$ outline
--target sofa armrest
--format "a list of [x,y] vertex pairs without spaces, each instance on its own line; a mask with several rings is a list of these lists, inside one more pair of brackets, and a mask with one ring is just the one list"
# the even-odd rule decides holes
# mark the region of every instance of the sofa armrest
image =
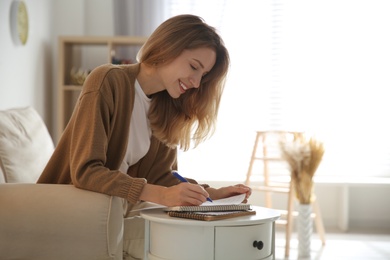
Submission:
[[44,184],[0,184],[0,250],[2,259],[85,259],[122,259],[123,241],[123,231],[124,199],[105,195],[76,188],[72,185]]

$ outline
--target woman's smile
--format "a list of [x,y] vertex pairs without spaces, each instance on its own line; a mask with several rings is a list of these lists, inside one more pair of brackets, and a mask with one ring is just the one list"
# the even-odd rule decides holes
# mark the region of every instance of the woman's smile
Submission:
[[186,86],[183,82],[179,80],[179,84],[180,90],[182,94],[185,93],[186,90],[190,88]]

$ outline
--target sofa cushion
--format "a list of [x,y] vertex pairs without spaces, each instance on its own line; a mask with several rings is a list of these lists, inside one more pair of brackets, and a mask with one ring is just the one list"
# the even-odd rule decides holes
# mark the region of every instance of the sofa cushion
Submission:
[[45,124],[40,116],[34,108],[30,107],[20,108],[0,111],[0,167],[2,174],[0,178],[0,182],[13,183],[27,183],[36,182],[50,157],[54,149],[53,142]]

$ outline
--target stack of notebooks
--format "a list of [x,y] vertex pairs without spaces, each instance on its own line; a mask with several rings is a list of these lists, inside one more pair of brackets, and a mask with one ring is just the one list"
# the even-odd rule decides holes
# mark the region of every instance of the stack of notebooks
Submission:
[[173,217],[186,218],[198,220],[209,221],[225,219],[249,215],[254,215],[257,213],[251,209],[251,204],[244,204],[240,203],[245,199],[245,194],[241,194],[239,195],[219,200],[215,200],[212,202],[206,202],[199,206],[183,206],[169,207],[164,209],[169,216]]

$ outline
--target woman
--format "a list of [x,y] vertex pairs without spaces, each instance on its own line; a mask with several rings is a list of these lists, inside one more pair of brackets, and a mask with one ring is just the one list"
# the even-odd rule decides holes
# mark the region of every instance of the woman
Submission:
[[204,140],[212,133],[229,64],[228,52],[218,34],[199,17],[191,15],[180,15],[167,20],[158,27],[143,46],[139,54],[139,63],[130,65],[104,65],[93,70],[86,80],[81,94],[72,116],[51,158],[37,183],[53,183],[72,184],[79,188],[125,198],[131,206],[140,201],[146,201],[168,206],[185,205],[201,205],[207,198],[218,199],[237,194],[246,193],[246,199],[250,196],[251,190],[243,184],[215,189],[205,185],[198,185],[195,180],[188,179],[189,183],[181,183],[170,173],[177,168],[176,147],[179,146],[185,150],[189,149],[191,140],[195,141],[195,146]]

